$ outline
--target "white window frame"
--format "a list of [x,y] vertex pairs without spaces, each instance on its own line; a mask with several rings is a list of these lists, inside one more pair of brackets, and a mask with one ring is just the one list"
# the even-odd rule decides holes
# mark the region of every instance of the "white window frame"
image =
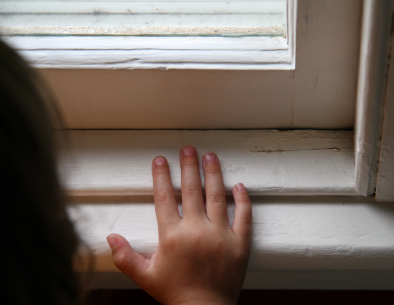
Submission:
[[[34,66],[44,68],[42,72],[56,92],[69,129],[270,129],[274,128],[289,129],[352,129],[354,124],[354,110],[357,76],[357,60],[359,48],[359,25],[361,2],[351,0],[344,6],[335,2],[329,2],[327,10],[323,1],[309,5],[305,1],[298,8],[297,27],[289,28],[289,40],[297,34],[297,68],[281,70],[277,63],[258,64],[259,70],[253,71],[253,60],[263,54],[271,54],[271,51],[260,51],[258,42],[252,37],[238,38],[255,44],[250,50],[240,51],[249,63],[231,64],[233,51],[224,49],[229,45],[220,37],[205,37],[211,46],[221,55],[220,64],[216,65],[214,56],[206,55],[201,56],[210,61],[215,70],[199,69],[206,65],[200,63],[192,69],[187,62],[170,67],[173,54],[180,57],[193,50],[168,51],[155,49],[170,37],[158,37],[150,41],[148,53],[153,61],[165,62],[154,69],[139,69],[147,66],[140,62],[141,46],[148,41],[140,37],[119,38],[115,37],[32,37],[17,36],[4,38],[18,49]],[[276,38],[264,38],[271,41],[269,48],[282,45]],[[232,41],[231,49],[241,47],[236,38],[225,41]],[[180,119],[178,112],[184,107],[186,102],[189,106]],[[190,37],[191,45],[182,48],[193,48],[199,44]],[[330,34],[330,29],[336,32],[328,40],[321,33]],[[211,108],[210,112],[201,113],[204,108]],[[296,15],[289,24],[294,26]],[[151,111],[152,104],[157,106],[155,111]],[[280,54],[283,50],[275,50],[274,54]],[[158,55],[167,54],[165,60]],[[130,40],[137,42],[130,47]],[[335,19],[337,15],[342,16],[339,21]],[[325,20],[322,26],[317,20]],[[181,48],[179,40],[175,48]],[[314,20],[308,20],[309,16],[314,16]],[[295,39],[288,47],[290,51]],[[186,91],[178,87],[191,88]],[[241,70],[242,65],[249,70]],[[116,58],[122,56],[121,62]]]
[[[364,8],[359,69],[357,111],[354,144],[354,151],[348,146],[351,141],[347,132],[331,133],[327,131],[304,133],[297,131],[283,133],[272,131],[214,131],[210,132],[194,131],[71,131],[72,136],[82,152],[73,172],[69,177],[69,189],[75,195],[115,194],[120,195],[152,195],[150,171],[144,171],[146,158],[150,160],[161,139],[166,139],[164,144],[170,154],[169,158],[174,165],[175,179],[174,183],[176,190],[180,190],[180,171],[176,171],[177,149],[188,141],[195,142],[200,147],[223,152],[224,158],[223,165],[226,172],[226,157],[231,160],[225,178],[226,189],[229,193],[236,179],[249,181],[252,195],[357,195],[367,196],[374,194],[376,179],[383,108],[387,82],[387,64],[389,56],[391,15],[387,13],[391,7],[387,8],[387,4],[379,4],[369,1],[364,1]],[[286,160],[292,160],[292,164],[287,166],[286,180],[280,175],[269,175],[282,167]],[[268,156],[259,158],[251,157],[250,152],[272,153],[279,158]],[[309,158],[310,166],[305,172],[304,160]],[[114,158],[119,158],[118,166],[110,161]],[[124,166],[132,161],[134,170]],[[115,177],[111,182],[107,181],[109,173]],[[231,148],[228,143],[233,143],[236,153]],[[273,183],[265,182],[267,175]],[[133,176],[132,172],[139,172],[140,176]],[[339,169],[331,172],[329,167]],[[136,151],[136,155],[131,157],[132,151]],[[309,137],[313,139],[311,143],[307,142]],[[137,149],[142,145],[145,150]],[[256,137],[264,140],[255,141]],[[287,143],[282,143],[285,136]],[[288,153],[281,157],[282,152]],[[243,138],[251,139],[246,142]],[[312,151],[319,151],[308,155]],[[238,168],[244,171],[233,170]],[[304,142],[299,144],[301,138]],[[300,174],[302,179],[298,182]]]
[[[373,194],[375,183],[385,96],[390,35],[391,8],[389,1],[364,0],[362,38],[360,52],[354,148],[349,132],[340,131],[330,132],[338,136],[326,141],[327,130],[300,145],[300,131],[288,132],[285,138],[277,131],[242,131],[243,137],[253,144],[253,133],[260,137],[262,146],[255,148],[256,152],[263,153],[259,166],[281,170],[280,158],[292,161],[296,172],[304,171],[303,176],[292,176],[288,182],[274,177],[270,190],[264,183],[256,183],[253,188],[254,233],[252,253],[244,288],[257,289],[394,289],[392,279],[394,274],[392,237],[393,227],[392,217],[393,205],[375,203],[372,197],[361,197]],[[149,171],[149,164],[136,166],[133,171],[125,167],[133,160],[129,153],[137,144],[133,135],[139,131],[70,131],[70,135],[79,137],[76,158],[63,163],[64,179],[72,178],[69,189],[79,206],[70,212],[76,220],[82,214],[86,222],[80,221],[80,231],[96,255],[96,281],[92,286],[96,288],[136,288],[131,282],[114,268],[104,236],[112,232],[123,234],[132,244],[135,250],[149,257],[157,247],[157,225],[151,196],[152,192],[146,173],[141,174],[143,167]],[[195,133],[195,141],[205,142],[199,136],[203,131],[185,131],[186,137],[179,137],[180,131],[160,131],[164,135],[153,138],[164,151],[171,150],[167,156],[175,168],[178,156],[176,148],[191,138],[190,134]],[[231,173],[236,173],[233,177],[242,178],[241,162],[249,147],[244,147],[235,141],[226,145],[232,145],[234,150],[219,156],[227,170],[224,175],[227,191],[232,187]],[[221,147],[218,142],[231,138],[238,131],[205,131],[219,136],[212,136],[207,148],[214,151]],[[324,175],[331,167],[351,171],[345,186],[339,170],[328,177]],[[127,156],[124,164],[110,163],[114,156]],[[282,195],[324,195],[328,196],[288,197]],[[333,163],[335,157],[343,161],[343,168]],[[245,172],[256,169],[256,163],[251,162]],[[298,162],[301,158],[308,159],[310,167]],[[303,91],[297,88],[294,96],[300,95]],[[111,189],[103,189],[103,185],[116,186]],[[305,79],[300,79],[297,84],[302,85]],[[269,164],[270,160],[276,160],[277,164]],[[331,182],[330,188],[321,188]],[[230,203],[230,216],[234,207]],[[85,175],[89,176],[91,180],[86,182]],[[176,139],[169,142],[171,134]],[[297,70],[281,72],[297,73]],[[310,126],[299,123],[302,128]],[[386,130],[389,122],[386,115]],[[175,186],[179,188],[179,183],[174,181]],[[319,97],[323,99],[326,90]],[[276,196],[255,196],[269,194]],[[119,146],[108,146],[114,143]]]
[[[394,270],[393,259],[394,251],[392,241],[394,207],[392,203],[384,204],[375,202],[372,197],[351,196],[343,191],[344,196],[292,197],[276,196],[252,197],[254,218],[253,225],[253,247],[244,286],[248,289],[375,289],[394,290]],[[364,0],[360,54],[354,146],[353,156],[350,161],[354,168],[353,193],[360,195],[372,195],[375,184],[379,147],[382,146],[380,155],[384,162],[380,164],[377,192],[377,200],[394,201],[392,190],[393,148],[392,116],[393,112],[393,65],[390,65],[390,75],[387,81],[391,37],[392,9],[389,1]],[[136,196],[126,197],[84,196],[74,197],[80,209],[71,211],[74,218],[81,214],[90,215],[84,226],[80,228],[97,255],[95,280],[91,286],[98,288],[138,288],[128,278],[116,271],[102,236],[113,232],[121,233],[130,241],[136,251],[148,256],[154,252],[157,246],[157,226],[151,197]],[[310,158],[311,168],[318,169],[319,162],[323,169],[333,165],[329,160],[336,150],[328,150],[322,159]],[[380,146],[380,140],[383,112],[385,132]],[[297,156],[295,152],[287,156],[296,164]],[[230,216],[230,222],[234,206],[230,204],[228,208]],[[232,164],[232,168],[236,169],[238,164]],[[284,195],[279,191],[274,195]],[[334,193],[332,188],[328,193]],[[277,143],[278,138],[272,141]]]
[[[386,1],[379,3],[369,0],[365,0],[363,11],[362,36],[360,50],[360,60],[357,93],[357,103],[356,112],[354,148],[355,164],[355,177],[357,193],[365,196],[375,194],[376,178],[378,167],[383,115],[386,95],[388,88],[388,68],[390,65],[390,47],[392,43],[392,35],[391,31],[392,19],[391,12],[393,7],[390,1]],[[391,199],[394,201],[394,195]]]
[[[38,68],[69,69],[78,68],[113,69],[136,68],[135,64],[149,68],[167,68],[172,56],[180,55],[173,50],[183,46],[188,51],[195,52],[194,48],[204,39],[213,48],[228,48],[230,40],[233,48],[237,48],[238,43],[223,37],[180,38],[158,37],[154,38],[130,37],[126,38],[112,37],[22,37],[17,36],[6,39],[20,50]],[[368,107],[372,107],[377,114],[382,108],[369,106],[382,98],[369,97],[363,92],[380,92],[380,88],[373,88],[369,90],[367,86],[372,86],[363,75],[372,75],[377,68],[376,73],[384,70],[383,66],[375,64],[372,54],[380,58],[382,53],[387,52],[387,45],[382,45],[380,49],[374,53],[367,49],[372,45],[371,41],[375,31],[375,14],[365,1],[364,9],[363,32],[359,75],[355,145],[354,153],[355,161],[351,165],[347,160],[346,172],[355,172],[345,184],[339,172],[330,176],[333,182],[330,187],[324,189],[324,179],[319,183],[310,185],[306,182],[295,187],[281,184],[281,178],[268,189],[262,183],[255,186],[254,194],[258,195],[275,192],[281,188],[280,194],[295,194],[312,195],[333,194],[352,195],[356,194],[369,195],[373,193],[376,170],[377,143],[371,145],[379,131],[379,115],[372,116]],[[164,66],[139,64],[138,61],[130,60],[130,45],[131,41],[136,50],[146,51],[147,45],[162,54],[151,58],[159,58],[164,54],[171,54]],[[289,32],[287,48],[271,52],[286,52],[291,58],[292,69],[296,68],[294,52],[296,15],[297,0],[290,0],[288,18]],[[151,194],[146,185],[147,181],[143,181],[143,185],[122,194]],[[278,70],[283,69],[273,62],[261,64],[259,69],[271,69]],[[277,38],[263,38],[271,41],[269,49],[284,46]],[[250,47],[249,43],[255,47],[259,46],[258,38],[244,37],[248,42],[245,48]],[[316,167],[315,171],[311,171],[310,182],[314,181],[321,171],[320,167]],[[119,179],[119,188],[124,189],[123,183],[131,179],[128,174]],[[186,68],[191,63],[184,58],[185,62],[172,68]],[[248,66],[251,71],[255,68],[254,64],[237,64],[237,70],[241,65]],[[80,190],[86,194],[88,187],[81,185],[75,188]],[[203,61],[207,64],[206,59],[215,60],[215,56],[208,55]],[[168,45],[168,40],[177,40],[178,44]],[[242,50],[246,56],[250,58],[250,50]],[[220,63],[220,67],[234,69],[226,64]],[[311,80],[301,78],[298,83],[306,81],[310,84]],[[126,57],[119,62],[118,54]],[[344,149],[343,153],[344,159],[349,153]],[[371,126],[376,129],[375,133],[370,131]],[[337,156],[333,150],[328,155]],[[323,164],[320,159],[315,159],[318,164]],[[313,149],[321,149],[319,143]],[[314,86],[320,76],[317,74]],[[371,124],[363,124],[369,120]],[[185,40],[191,44],[185,45]],[[330,161],[332,157],[324,158]],[[382,32],[383,37],[388,33]],[[111,39],[115,43],[108,43]],[[296,97],[300,93],[295,91]],[[381,26],[385,26],[383,20]],[[303,71],[307,74],[311,71]],[[73,179],[74,182],[81,179]],[[323,90],[324,95],[328,92]],[[161,61],[164,59],[153,59]],[[344,133],[343,139],[347,137]],[[384,73],[379,76],[384,77]]]

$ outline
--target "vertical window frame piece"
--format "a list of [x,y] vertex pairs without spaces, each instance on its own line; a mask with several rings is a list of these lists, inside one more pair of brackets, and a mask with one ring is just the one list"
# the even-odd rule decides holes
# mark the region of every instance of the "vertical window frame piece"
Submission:
[[357,193],[364,196],[373,195],[375,192],[376,180],[379,158],[380,139],[382,128],[382,121],[385,95],[387,88],[387,83],[391,37],[392,15],[392,6],[391,1],[387,0],[382,1],[364,0],[363,10],[362,31],[362,36],[360,50],[359,69],[357,93],[357,100],[355,128],[355,146],[354,150],[355,162],[355,177]]

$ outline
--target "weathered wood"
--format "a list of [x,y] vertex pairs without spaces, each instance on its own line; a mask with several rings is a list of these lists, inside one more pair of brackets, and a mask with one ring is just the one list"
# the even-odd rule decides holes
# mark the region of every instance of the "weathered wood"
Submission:
[[179,151],[181,147],[187,144],[196,146],[200,157],[207,151],[215,151],[220,158],[226,191],[229,195],[234,185],[242,181],[251,195],[271,194],[280,195],[355,195],[353,147],[353,133],[349,131],[275,131],[258,130],[228,131],[177,131],[163,130],[115,131],[66,131],[72,142],[73,153],[66,153],[59,163],[65,186],[72,195],[153,195],[151,171],[151,163],[154,157],[162,155],[168,159],[175,192],[180,193],[180,182]]
[[201,48],[202,45],[209,50],[252,50],[257,51],[288,50],[287,39],[283,37],[238,37],[229,39],[228,37],[137,37],[129,36],[121,37],[113,36],[115,37],[101,36],[97,37],[73,36],[60,37],[42,36],[14,36],[8,37],[6,36],[1,38],[18,50],[129,50],[139,50],[144,48],[154,50],[191,50]]
[[[342,196],[320,197],[265,197],[252,197],[253,209],[253,242],[247,277],[245,284],[245,288],[275,289],[394,289],[393,281],[385,282],[394,275],[394,245],[392,235],[394,231],[394,205],[385,203],[378,204],[370,197],[346,197]],[[157,224],[152,196],[134,197],[83,197],[73,198],[76,205],[69,209],[73,219],[77,221],[78,231],[83,239],[90,247],[96,257],[96,271],[103,274],[116,272],[105,237],[112,233],[122,234],[131,244],[137,252],[149,257],[155,252],[158,244]],[[120,277],[113,282],[110,277],[102,277],[98,284],[102,288],[122,288],[130,287],[132,283],[125,277]],[[230,223],[233,219],[234,205],[228,197],[228,208]],[[352,281],[346,284],[344,278]],[[286,275],[291,276],[285,281]]]
[[[11,37],[17,48],[28,54],[36,65],[47,68],[42,71],[58,98],[69,128],[78,129],[230,129],[283,128],[303,128],[338,129],[353,128],[359,47],[360,24],[362,3],[358,0],[337,1],[327,0],[323,1],[299,1],[297,11],[297,27],[288,28],[288,51],[284,56],[283,38],[262,38],[260,49],[256,38],[207,37],[205,44],[201,38],[183,37],[183,46],[180,38],[157,39],[136,37],[128,39],[109,37],[57,37]],[[139,70],[144,67],[159,69],[178,69],[177,71]],[[289,16],[295,21],[295,10],[289,10]],[[297,34],[296,57],[293,38]],[[276,39],[283,40],[279,45],[271,44]],[[264,71],[248,71],[257,68]],[[237,49],[241,57],[236,58]]]
[[392,18],[391,1],[380,1],[364,0],[362,31],[362,37],[360,49],[359,75],[358,79],[356,117],[355,126],[355,146],[354,150],[355,158],[355,171],[356,187],[359,194],[365,196],[373,194],[375,189],[377,168],[379,153],[379,144],[381,132],[383,109],[387,80],[387,71],[389,56],[389,49],[391,37],[390,31],[392,27]]
[[[386,93],[383,114],[383,118],[382,131],[380,139],[380,150],[378,170],[376,182],[375,200],[379,201],[394,202],[394,50],[391,45],[388,78],[386,84]],[[392,40],[390,44],[394,44]]]

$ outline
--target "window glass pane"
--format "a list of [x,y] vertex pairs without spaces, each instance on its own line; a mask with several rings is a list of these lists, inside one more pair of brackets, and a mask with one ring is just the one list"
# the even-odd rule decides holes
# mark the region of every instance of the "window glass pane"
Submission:
[[120,1],[75,1],[56,0],[38,1],[34,0],[26,1],[0,1],[0,31],[5,34],[94,35],[153,35],[186,36],[252,36],[259,35],[282,36],[286,35],[286,13],[287,1],[231,1],[132,1],[128,0]]

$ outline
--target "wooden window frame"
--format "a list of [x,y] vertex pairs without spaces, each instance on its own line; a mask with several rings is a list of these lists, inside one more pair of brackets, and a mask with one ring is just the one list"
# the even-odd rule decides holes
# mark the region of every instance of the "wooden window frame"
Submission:
[[[11,27],[0,27],[0,31],[12,36],[9,42],[21,51],[23,55],[31,61],[36,68],[44,69],[163,69],[244,70],[295,70],[295,39],[297,0],[288,0],[287,29],[286,37],[279,36],[211,37],[181,37],[122,36],[115,34],[103,34],[103,36],[57,36],[53,34],[49,36],[31,35],[28,27],[23,31],[15,30]],[[69,35],[67,29],[63,29],[64,35]]]
[[[394,289],[392,278],[394,274],[392,237],[393,227],[392,218],[394,207],[391,203],[376,203],[373,197],[352,196],[348,193],[341,193],[346,196],[277,196],[291,194],[282,192],[278,189],[274,196],[252,196],[254,219],[252,252],[244,285],[246,289],[381,289],[385,290]],[[378,187],[386,170],[390,168],[393,157],[385,150],[393,148],[391,140],[392,131],[388,131],[388,140],[384,133],[381,144],[380,139],[383,113],[385,113],[383,127],[387,130],[392,124],[388,118],[392,113],[392,77],[386,82],[391,38],[390,31],[392,9],[388,1],[364,0],[364,8],[358,84],[357,117],[355,126],[354,149],[347,150],[355,156],[349,159],[354,166],[354,183],[351,190],[357,195],[373,195],[380,146],[382,146],[381,154],[389,163],[380,164]],[[108,248],[102,236],[113,232],[121,233],[131,242],[135,250],[149,257],[157,247],[157,227],[152,196],[95,196],[73,196],[78,208],[70,210],[71,215],[77,219],[81,214],[88,218],[83,222],[79,222],[79,230],[89,241],[96,254],[96,273],[92,284],[93,288],[138,288],[112,265]],[[321,162],[336,150],[328,150],[323,158],[310,159],[311,164]],[[231,223],[234,207],[229,197],[228,209]],[[296,152],[288,152],[288,158],[297,158]],[[286,155],[285,151],[274,150],[270,153]],[[393,201],[392,197],[385,197],[386,193],[381,194],[387,201]],[[95,132],[87,131],[86,140]],[[103,164],[98,156],[96,164]],[[237,163],[232,163],[233,169],[237,169]],[[323,167],[331,166],[329,160]],[[107,131],[121,134],[123,131]],[[81,131],[71,131],[71,133],[84,133]],[[271,141],[278,143],[279,137]],[[119,152],[119,146],[112,153]],[[100,142],[100,134],[95,140]],[[235,159],[243,157],[241,153]]]
[[[37,67],[45,68],[40,70],[54,89],[70,129],[293,129],[353,129],[356,93],[361,5],[359,0],[349,0],[343,6],[340,2],[326,1],[312,2],[304,1],[297,5],[297,27],[289,28],[289,34],[296,31],[296,35],[289,35],[288,40],[297,35],[297,59],[293,54],[290,68],[282,69],[272,62],[259,65],[259,70],[253,70],[253,57],[265,56],[272,59],[279,58],[284,50],[264,51],[255,40],[251,48],[234,38],[231,48],[236,49],[244,48],[247,70],[238,69],[242,63],[226,68],[226,61],[230,59],[221,38],[208,37],[211,46],[218,48],[220,64],[213,70],[187,68],[187,61],[166,71],[166,64],[171,64],[171,56],[183,51],[168,51],[173,47],[159,39],[150,40],[149,52],[156,52],[161,44],[167,57],[151,56],[165,64],[155,69],[141,69],[139,58],[132,55],[141,51],[143,43],[139,37],[124,38],[110,37],[4,37]],[[266,48],[277,48],[281,43],[274,44],[277,38],[263,38],[271,41]],[[208,51],[203,51],[205,58],[215,61]],[[202,38],[193,41],[189,48],[194,48]],[[254,37],[244,37],[239,40],[254,41]],[[123,54],[122,61],[117,60],[118,54]],[[293,44],[286,44],[286,48],[291,49]],[[180,48],[179,41],[173,48]],[[123,42],[116,45],[115,41]],[[133,40],[135,45],[129,44]]]
[[[357,88],[357,104],[354,143],[348,131],[322,131],[318,137],[319,131],[311,131],[315,136],[300,144],[300,131],[281,132],[277,131],[240,131],[237,140],[245,138],[253,144],[253,133],[263,144],[259,147],[250,147],[261,154],[262,165],[272,166],[270,160],[278,162],[271,169],[277,168],[280,175],[283,160],[291,161],[295,173],[306,170],[303,176],[292,175],[287,181],[274,176],[272,185],[267,189],[266,180],[253,176],[256,182],[252,189],[253,197],[254,226],[253,249],[244,288],[264,289],[394,289],[392,278],[394,274],[392,237],[393,225],[391,217],[394,208],[392,204],[375,203],[372,197],[363,197],[374,193],[380,148],[388,143],[384,135],[380,146],[380,140],[384,109],[392,105],[391,92],[387,86],[388,60],[390,49],[391,6],[390,1],[365,0],[363,7],[362,36],[360,52]],[[154,252],[157,246],[157,225],[154,215],[154,207],[150,182],[146,173],[141,174],[142,167],[149,171],[149,164],[136,166],[132,169],[124,167],[133,159],[130,155],[117,165],[113,161],[116,156],[127,156],[133,147],[138,149],[138,141],[134,141],[133,134],[156,133],[157,148],[169,151],[170,164],[175,168],[177,160],[177,148],[194,135],[196,141],[201,141],[202,131],[88,131],[70,130],[71,138],[76,139],[75,154],[71,159],[65,159],[61,165],[64,179],[72,198],[78,205],[70,209],[70,213],[77,222],[79,232],[96,255],[96,276],[95,288],[136,288],[125,276],[117,272],[111,261],[109,250],[103,237],[112,232],[123,234],[133,245],[136,251],[148,256]],[[253,154],[248,147],[241,147],[237,141],[221,147],[218,143],[224,139],[231,139],[238,131],[205,131],[211,138],[206,148],[212,150],[226,148],[220,157],[227,169],[224,175],[227,191],[234,182],[231,177],[244,178],[256,167],[256,163],[241,164],[246,152]],[[340,170],[329,176],[324,173],[339,164],[332,161],[336,158],[342,160],[344,165],[341,169],[350,170],[345,185],[340,178],[344,176]],[[312,126],[296,120],[297,124],[293,124],[287,127],[308,128]],[[383,178],[386,164],[381,163],[378,182]],[[387,117],[392,112],[386,112],[384,124],[386,130],[391,126]],[[179,189],[179,176],[174,175],[174,186]],[[228,208],[231,222],[233,206],[230,201]],[[300,161],[300,157],[309,162],[308,168]],[[329,133],[337,135],[324,142]],[[386,201],[394,200],[382,194]],[[323,90],[321,94],[322,100],[327,92]],[[170,135],[176,140],[167,141]],[[325,128],[324,124],[313,128]],[[227,149],[233,143],[233,151]],[[183,132],[186,138],[178,137]],[[79,220],[82,213],[85,221]],[[270,138],[271,144],[264,141]],[[380,153],[384,155],[384,146]],[[269,194],[276,196],[258,196]],[[313,80],[318,80],[313,73]],[[329,188],[322,188],[329,183]],[[294,70],[287,73],[298,73]]]
[[[248,182],[252,195],[357,195],[367,196],[374,194],[375,188],[384,102],[386,86],[388,56],[391,38],[390,34],[391,10],[387,3],[374,3],[365,0],[364,8],[360,54],[354,146],[349,132],[311,131],[290,131],[286,132],[268,131],[100,131],[69,131],[76,144],[76,149],[85,153],[77,153],[78,159],[72,162],[64,161],[64,168],[69,169],[67,186],[74,195],[114,194],[119,195],[152,195],[149,160],[161,151],[167,155],[173,168],[174,187],[180,192],[180,172],[177,166],[177,154],[179,147],[185,144],[193,144],[204,149],[222,152],[226,189],[230,193],[233,185],[237,179]],[[114,177],[109,184],[108,174]],[[133,176],[135,172],[141,173],[137,176]],[[119,162],[113,163],[114,158]]]

